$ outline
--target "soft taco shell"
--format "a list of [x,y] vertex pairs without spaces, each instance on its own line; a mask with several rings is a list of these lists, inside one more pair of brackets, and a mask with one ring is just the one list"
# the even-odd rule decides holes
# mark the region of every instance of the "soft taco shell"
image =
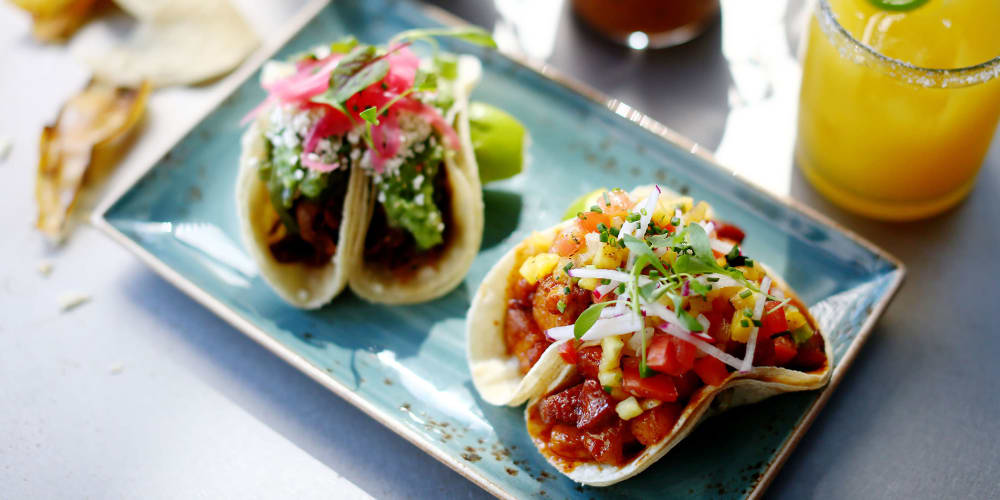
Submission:
[[356,168],[351,170],[348,181],[348,188],[345,196],[336,252],[329,263],[319,267],[298,263],[282,263],[275,260],[267,244],[268,232],[276,216],[265,183],[259,178],[258,167],[266,158],[266,141],[261,124],[262,118],[254,122],[242,137],[242,149],[236,191],[236,198],[241,231],[246,248],[258,266],[262,276],[278,295],[292,305],[304,309],[319,308],[334,298],[346,285],[349,273],[360,257],[362,239],[358,232],[360,227],[359,201],[367,196],[368,185],[366,176]]
[[[560,379],[551,379],[544,385],[545,391],[537,394],[526,407],[525,416],[529,433],[536,446],[551,464],[574,481],[592,486],[606,486],[620,482],[642,472],[666,454],[693,431],[705,418],[735,407],[753,403],[783,393],[818,389],[826,385],[832,370],[832,353],[830,339],[819,329],[819,325],[806,308],[803,313],[816,333],[823,336],[827,361],[822,368],[809,372],[769,366],[755,367],[748,373],[733,372],[721,386],[704,386],[694,393],[669,434],[659,442],[645,448],[642,453],[627,464],[621,467],[591,462],[570,462],[547,451],[545,442],[535,434],[529,417],[533,408],[540,403],[543,397],[571,380],[576,371],[575,366],[562,363],[570,369],[559,372]],[[785,283],[768,270],[775,286],[782,290],[787,297],[797,298]]]
[[[545,351],[537,363],[523,377],[519,372],[517,359],[508,353],[504,336],[504,324],[511,276],[515,269],[529,257],[539,252],[532,248],[532,238],[528,238],[507,252],[491,269],[483,280],[473,299],[466,320],[467,359],[474,384],[481,397],[490,404],[517,406],[541,392],[544,387],[561,376],[569,367],[562,362],[557,349],[564,342],[556,342]],[[572,218],[540,232],[543,237],[551,239],[565,227],[574,223]],[[641,186],[631,192],[633,199],[642,200],[651,192],[652,186]],[[662,199],[677,200],[678,194],[662,189]],[[589,206],[600,195],[595,193],[585,204]]]
[[[444,164],[451,205],[451,228],[443,250],[436,260],[414,271],[404,278],[385,266],[358,258],[356,268],[350,277],[350,287],[355,294],[371,302],[390,304],[407,304],[427,301],[444,295],[461,283],[480,247],[484,223],[482,195],[477,166],[471,142],[467,111],[469,93],[479,79],[481,72],[480,62],[472,56],[460,56],[458,69],[459,73],[455,89],[456,111],[453,121],[462,149],[445,157]],[[370,180],[366,180],[366,196],[353,199],[355,213],[363,215],[363,224],[356,235],[362,249],[376,201]]]

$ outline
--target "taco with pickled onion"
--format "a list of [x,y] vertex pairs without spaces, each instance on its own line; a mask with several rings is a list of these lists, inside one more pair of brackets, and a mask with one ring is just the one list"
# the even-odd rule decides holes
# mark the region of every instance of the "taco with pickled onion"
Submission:
[[410,49],[414,41],[436,36],[453,36],[487,45],[492,39],[474,36],[481,30],[466,27],[458,30],[423,30],[400,33],[385,46],[364,45],[351,37],[302,53],[285,62],[270,62],[262,69],[262,84],[269,96],[245,119],[252,123],[245,133],[236,193],[241,229],[246,244],[267,282],[287,302],[301,308],[317,308],[330,301],[348,284],[361,297],[373,302],[398,303],[426,301],[448,292],[461,281],[480,245],[483,221],[481,193],[475,157],[470,144],[467,110],[469,93],[482,72],[478,60],[470,56],[456,56],[435,50],[433,57],[421,59]]
[[806,307],[780,279],[740,250],[744,232],[715,218],[709,205],[646,187],[629,193],[619,190],[596,193],[577,216],[545,232],[536,233],[502,259],[484,281],[470,311],[468,333],[470,367],[476,387],[487,401],[515,405],[529,399],[525,414],[528,431],[539,450],[553,466],[577,482],[600,487],[617,483],[645,470],[681,441],[708,415],[785,392],[819,389],[829,380],[832,365],[829,345]]

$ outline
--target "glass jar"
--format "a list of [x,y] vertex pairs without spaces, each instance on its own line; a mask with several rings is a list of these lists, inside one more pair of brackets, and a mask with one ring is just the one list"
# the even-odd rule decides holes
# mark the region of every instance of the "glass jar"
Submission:
[[[799,168],[818,191],[843,208],[870,217],[891,220],[919,219],[944,211],[962,200],[970,191],[994,135],[1000,113],[1000,3],[996,0],[933,0],[910,11],[879,10],[871,0],[820,0],[809,30],[800,98],[796,159]],[[960,62],[953,67],[946,65],[949,61]]]

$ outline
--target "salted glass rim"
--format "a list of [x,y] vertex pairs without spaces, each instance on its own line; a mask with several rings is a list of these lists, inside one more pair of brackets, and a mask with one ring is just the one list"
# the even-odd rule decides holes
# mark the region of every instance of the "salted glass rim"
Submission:
[[[819,10],[816,14],[822,29],[840,51],[842,56],[857,63],[874,67],[897,79],[921,86],[935,88],[952,88],[969,86],[984,83],[1000,75],[1000,54],[996,57],[974,65],[956,68],[928,68],[919,66],[900,59],[887,56],[856,38],[840,23],[828,0],[819,0]],[[833,40],[839,36],[842,40]]]

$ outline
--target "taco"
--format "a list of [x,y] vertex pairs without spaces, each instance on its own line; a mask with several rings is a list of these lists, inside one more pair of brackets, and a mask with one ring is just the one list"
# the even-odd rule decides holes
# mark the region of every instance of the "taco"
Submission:
[[350,37],[296,56],[287,62],[269,62],[262,71],[262,83],[269,97],[247,117],[252,123],[244,137],[236,195],[243,238],[265,281],[286,301],[300,308],[317,308],[333,299],[348,283],[357,294],[372,302],[396,303],[428,300],[448,292],[461,281],[480,245],[483,221],[481,193],[467,122],[468,95],[481,73],[478,60],[470,56],[457,57],[439,52],[423,61],[409,49],[414,38],[427,38],[427,33],[403,32],[385,47],[362,44]]
[[740,251],[743,231],[716,219],[707,203],[667,194],[656,187],[596,193],[577,217],[531,237],[506,255],[486,278],[469,312],[469,359],[475,385],[486,401],[516,405],[530,398],[525,414],[528,431],[540,452],[556,468],[577,482],[597,486],[614,484],[639,473],[657,461],[711,414],[786,392],[816,389],[825,385],[831,373],[831,350],[807,308],[778,277]]

